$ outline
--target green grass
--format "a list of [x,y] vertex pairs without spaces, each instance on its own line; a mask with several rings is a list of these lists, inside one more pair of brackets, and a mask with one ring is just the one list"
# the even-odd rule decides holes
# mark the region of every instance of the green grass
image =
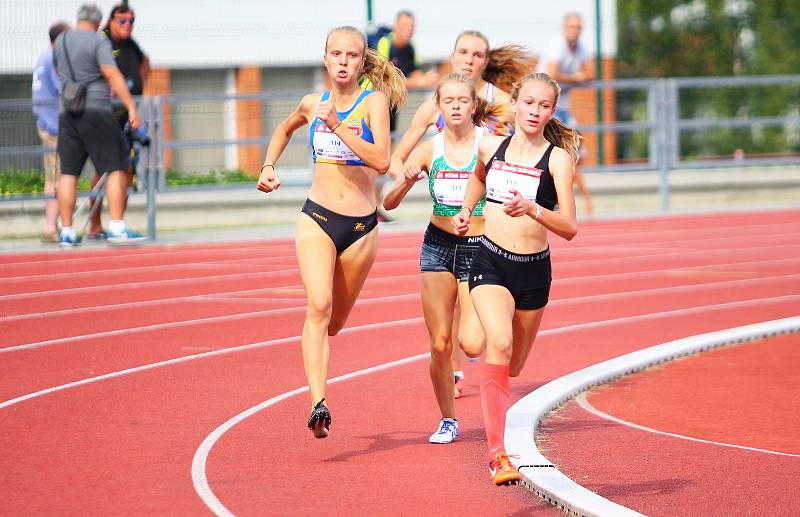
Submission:
[[[205,173],[191,173],[169,169],[166,176],[166,183],[168,187],[179,186],[251,183],[256,181],[255,176],[239,170],[230,170],[212,171]],[[30,194],[38,194],[43,192],[45,175],[44,171],[36,169],[22,170],[10,165],[0,172],[0,195],[7,196]],[[80,177],[78,185],[79,191],[87,191],[91,188],[88,178]]]

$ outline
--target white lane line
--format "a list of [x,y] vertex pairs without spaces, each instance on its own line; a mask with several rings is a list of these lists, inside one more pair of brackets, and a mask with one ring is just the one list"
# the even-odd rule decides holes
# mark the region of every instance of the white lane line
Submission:
[[[231,512],[225,507],[212,491],[206,476],[206,464],[211,450],[220,437],[233,427],[251,416],[284,400],[308,391],[308,387],[304,386],[281,394],[248,409],[233,417],[218,427],[204,439],[194,455],[191,468],[192,479],[195,490],[206,505],[216,514],[222,516],[234,516]],[[431,353],[425,353],[381,364],[329,379],[328,384],[333,384],[415,362],[429,357]]]
[[[125,273],[138,272],[146,272],[212,268],[220,266],[228,266],[232,264],[243,265],[261,265],[296,266],[296,257],[293,248],[291,254],[270,256],[257,256],[234,259],[223,259],[216,260],[208,259],[197,262],[191,260],[192,256],[186,257],[189,261],[170,264],[147,265],[127,267]],[[47,273],[20,276],[0,277],[0,284],[9,283],[27,282],[33,280],[56,280],[62,278],[76,278],[85,277],[96,278],[104,276],[118,276],[118,270],[107,268],[67,272]],[[381,250],[381,254],[410,251],[418,251],[420,248],[389,247]],[[291,262],[288,264],[273,264],[284,260]]]
[[520,456],[512,461],[520,470],[528,486],[540,496],[572,514],[581,515],[640,515],[585,488],[559,471],[539,449],[535,439],[535,433],[541,421],[556,408],[571,398],[588,389],[655,364],[711,349],[722,345],[739,343],[758,338],[800,330],[800,317],[791,317],[691,336],[641,349],[594,364],[552,380],[525,396],[510,407],[507,413],[504,441],[507,448]]
[[[72,388],[157,368],[221,355],[300,341],[302,336],[293,336],[253,343],[175,358],[108,373],[40,390],[0,402],[0,410],[22,402]],[[388,328],[405,325],[411,325],[424,322],[422,317],[408,319],[368,324],[346,328],[341,331],[339,335],[369,330]]]
[[[0,354],[24,350],[34,349],[77,341],[111,337],[145,332],[149,332],[178,327],[237,320],[251,318],[303,312],[307,307],[303,306],[255,311],[187,320],[183,320],[100,332],[47,340],[15,346],[0,348]],[[408,300],[419,299],[419,292],[409,294],[360,299],[356,301],[356,305],[389,302],[399,300]]]
[[586,392],[579,395],[575,398],[579,406],[588,412],[598,417],[617,423],[621,425],[656,434],[700,443],[709,444],[738,449],[775,455],[800,458],[800,454],[794,454],[764,449],[733,444],[702,439],[679,434],[662,431],[630,422],[611,415],[600,410],[593,406],[586,398]]
[[267,244],[248,247],[236,247],[230,248],[224,247],[214,248],[170,249],[165,249],[158,251],[123,255],[115,253],[85,257],[63,256],[71,252],[48,255],[46,259],[21,262],[3,262],[3,266],[19,266],[59,264],[82,264],[88,262],[97,262],[111,260],[117,262],[121,259],[132,259],[170,256],[171,257],[179,257],[183,255],[196,255],[202,253],[233,254],[243,252],[268,252],[284,249],[294,251],[294,245],[285,246]]
[[[257,272],[201,276],[177,279],[146,281],[112,284],[93,286],[29,292],[6,295],[0,295],[0,300],[28,299],[32,297],[48,297],[61,294],[72,294],[108,290],[118,290],[122,288],[139,289],[143,287],[177,285],[204,281],[240,279],[244,278],[273,277],[278,274],[298,273],[299,268],[293,268],[270,271],[261,271]],[[379,262],[380,266],[410,263],[417,263],[418,259],[410,259]]]
[[[303,306],[265,310],[186,320],[149,325],[53,339],[1,348],[0,354],[17,351],[39,348],[77,341],[146,332],[176,327],[237,320],[268,315],[283,314],[305,311],[305,304]],[[645,320],[653,316],[664,317],[683,314],[692,314],[705,311],[744,306],[770,304],[777,302],[790,302],[800,300],[800,295],[787,295],[778,297],[750,299],[711,305],[703,305],[653,313],[620,317],[610,320],[603,320],[578,324],[571,328],[579,328],[586,329],[604,325],[608,321],[631,322]],[[419,297],[418,291],[404,295],[370,298],[359,300],[355,304],[375,303],[396,299],[405,299],[412,300]],[[550,303],[551,307],[578,301],[591,302],[594,296],[586,296],[571,299],[557,300]],[[638,293],[633,291],[618,293],[611,295],[594,295],[605,299],[628,299],[631,293]]]
[[[778,303],[785,302],[784,298],[790,298],[794,300],[800,300],[800,295],[775,299],[758,299],[745,302],[740,302],[721,304],[715,306],[701,307],[628,317],[622,317],[588,323],[568,325],[539,331],[536,337],[554,336],[577,330],[583,330],[589,328],[596,328],[639,321],[652,320],[710,310],[719,310],[744,306],[762,305],[774,302]],[[246,350],[251,348],[273,344],[288,343],[300,336],[289,337],[231,347],[200,354],[181,357],[120,371],[130,373],[150,369],[156,365],[163,366],[205,357],[212,355],[218,355],[234,351]],[[72,387],[108,378],[112,378],[124,374],[119,372],[114,372],[39,391],[0,403],[0,409],[18,402],[44,394],[65,389],[64,386]],[[355,331],[360,329],[379,328],[391,324],[391,322],[381,322],[343,329],[339,334]],[[425,321],[422,317],[399,321],[409,323]],[[403,296],[394,296],[396,300]]]
[[[256,263],[255,266],[272,258],[277,258],[288,261],[289,257],[251,257],[242,259],[232,259],[208,260],[196,262],[184,262],[172,264],[146,265],[125,268],[126,274],[137,272],[150,272],[195,269],[215,268],[221,266],[228,266],[232,264],[243,265],[249,265],[246,263]],[[69,279],[86,277],[95,278],[106,276],[118,276],[120,272],[116,269],[109,269],[72,271],[57,273],[44,273],[31,275],[4,277],[0,278],[0,284],[9,284],[39,280],[53,281],[65,278]]]
[[[149,300],[73,308],[0,317],[0,323],[8,321],[16,321],[40,318],[49,318],[60,315],[72,315],[96,312],[108,312],[118,309],[127,309],[137,307],[168,305],[180,302],[202,300],[206,298],[224,299],[226,295],[236,295],[274,292],[287,289],[303,289],[302,283],[288,286],[258,288],[187,295],[170,298],[160,298]],[[418,275],[400,275],[396,276],[377,276],[368,278],[365,286],[373,283],[397,279],[418,278]],[[299,299],[292,299],[293,302]],[[278,298],[269,298],[274,300]]]
[[[762,267],[766,264],[775,267],[783,265],[800,263],[800,258],[795,259],[781,259],[736,263],[722,263],[681,268],[670,268],[618,273],[613,274],[566,277],[559,278],[557,281],[559,285],[566,285],[605,282],[611,280],[622,280],[634,278],[645,278],[659,273],[682,272],[705,270],[734,265],[744,267],[752,265]],[[112,309],[175,303],[176,301],[192,300],[200,296],[206,296],[206,294],[197,294],[168,298],[92,306],[23,314],[0,317],[0,323],[7,321],[15,321],[33,318],[48,317],[63,314],[71,315],[90,312],[105,312]],[[212,296],[248,293],[275,288],[258,288],[244,290],[228,291],[217,293],[206,293]],[[294,286],[285,286],[281,288],[296,287],[303,287],[300,285]],[[184,279],[186,283],[190,283],[191,279]],[[202,280],[209,277],[201,277],[197,280]],[[692,285],[706,285],[704,283]],[[387,277],[376,277],[382,279]],[[402,275],[406,277],[412,275]],[[56,293],[59,291],[50,291]]]

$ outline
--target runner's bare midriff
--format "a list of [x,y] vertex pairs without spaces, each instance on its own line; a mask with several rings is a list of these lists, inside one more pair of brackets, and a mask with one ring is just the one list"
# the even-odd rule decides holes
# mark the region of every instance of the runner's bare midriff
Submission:
[[375,211],[377,203],[375,196],[375,180],[379,173],[373,169],[363,166],[317,163],[314,172],[314,176],[308,197],[315,202],[324,207],[341,215],[354,216],[368,215]]

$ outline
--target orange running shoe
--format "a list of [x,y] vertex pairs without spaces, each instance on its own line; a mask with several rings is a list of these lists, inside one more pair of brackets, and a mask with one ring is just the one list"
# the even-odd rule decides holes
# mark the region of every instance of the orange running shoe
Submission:
[[503,452],[498,452],[490,463],[490,474],[495,485],[510,485],[517,484],[521,478],[521,475],[517,469],[511,463],[507,454]]
[[462,394],[464,387],[464,381],[463,377],[457,377],[455,378],[454,387],[454,398],[459,399],[462,395]]

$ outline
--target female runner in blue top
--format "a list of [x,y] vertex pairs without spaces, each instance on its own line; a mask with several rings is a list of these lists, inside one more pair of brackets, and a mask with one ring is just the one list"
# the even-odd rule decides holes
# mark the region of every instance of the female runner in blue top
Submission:
[[510,462],[503,446],[506,413],[510,399],[509,378],[519,375],[526,361],[537,333],[549,295],[551,273],[548,231],[570,241],[576,235],[578,228],[572,186],[580,136],[553,118],[560,90],[557,82],[545,74],[537,73],[524,77],[512,90],[512,107],[515,112],[515,133],[510,137],[487,135],[480,142],[477,166],[469,181],[462,210],[452,218],[453,226],[460,235],[469,232],[472,212],[482,197],[486,196],[484,234],[472,263],[469,281],[470,295],[487,338],[487,351],[481,382],[481,399],[489,451],[490,472],[495,485],[516,483],[521,475]]
[[450,219],[461,210],[468,180],[477,162],[478,143],[486,132],[482,124],[491,117],[503,114],[503,107],[478,98],[474,81],[462,73],[450,73],[439,82],[434,97],[437,107],[445,122],[444,130],[415,149],[403,167],[403,176],[399,175],[384,198],[384,208],[394,209],[418,180],[423,178],[422,171],[427,172],[429,190],[433,200],[433,212],[423,241],[420,262],[423,311],[431,342],[430,376],[442,417],[437,430],[428,440],[432,443],[450,443],[458,437],[459,431],[455,413],[453,368],[451,362],[453,343],[451,333],[456,302],[460,305],[459,334],[461,347],[469,357],[479,357],[486,341],[470,300],[467,283],[470,267],[483,227],[482,222],[483,200],[475,207],[473,224],[464,236],[455,235]]
[[[389,62],[367,47],[365,35],[353,27],[339,27],[330,31],[326,39],[324,63],[332,86],[330,92],[307,94],[292,114],[278,125],[271,138],[257,186],[258,190],[268,193],[280,187],[276,164],[294,132],[305,124],[310,124],[314,176],[308,198],[298,219],[295,241],[299,267],[307,298],[307,310],[302,335],[302,352],[312,403],[312,412],[307,424],[316,438],[325,438],[329,432],[332,417],[325,403],[329,353],[329,337],[337,334],[343,327],[374,261],[377,244],[376,198],[374,186],[378,175],[387,172],[390,162],[389,106],[401,105],[406,93],[402,73]],[[359,80],[363,74],[378,90],[361,90]]]

